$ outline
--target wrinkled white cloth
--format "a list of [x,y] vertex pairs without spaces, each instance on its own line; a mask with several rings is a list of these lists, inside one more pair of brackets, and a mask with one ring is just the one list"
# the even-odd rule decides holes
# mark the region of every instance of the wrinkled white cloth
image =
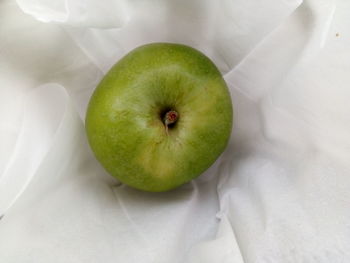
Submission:
[[[218,0],[143,0],[139,1],[117,0],[98,1],[94,0],[2,0],[0,7],[0,217],[0,263],[51,263],[55,262],[76,263],[116,262],[145,263],[305,263],[350,262],[350,49],[350,1],[306,0],[302,2],[295,0]],[[229,86],[235,110],[234,128],[228,148],[211,168],[196,180],[168,193],[145,193],[126,187],[107,174],[93,156],[86,140],[83,123],[87,103],[94,88],[113,63],[132,49],[142,44],[160,41],[183,43],[203,51],[217,64]]]

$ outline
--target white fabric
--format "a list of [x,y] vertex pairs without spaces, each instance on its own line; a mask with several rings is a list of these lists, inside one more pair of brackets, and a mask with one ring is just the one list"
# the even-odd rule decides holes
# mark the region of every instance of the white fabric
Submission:
[[[295,0],[216,0],[143,0],[139,1],[117,0],[100,1],[70,0],[6,0],[0,2],[0,133],[0,216],[4,215],[0,222],[0,262],[12,263],[95,262],[193,263],[350,262],[350,87],[350,1],[306,0],[302,3]],[[190,45],[203,51],[218,65],[230,88],[235,111],[234,128],[228,148],[215,164],[199,178],[173,192],[153,194],[130,189],[108,175],[93,157],[86,140],[83,123],[86,106],[93,89],[110,66],[130,50],[142,44],[157,41],[176,42]]]

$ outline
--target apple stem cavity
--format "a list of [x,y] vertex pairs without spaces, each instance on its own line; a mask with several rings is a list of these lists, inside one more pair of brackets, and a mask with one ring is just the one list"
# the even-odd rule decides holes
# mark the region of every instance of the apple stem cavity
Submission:
[[167,112],[166,112],[163,119],[163,122],[165,126],[166,133],[168,134],[169,125],[171,125],[173,124],[178,120],[179,116],[178,112],[174,111],[175,110],[171,110]]

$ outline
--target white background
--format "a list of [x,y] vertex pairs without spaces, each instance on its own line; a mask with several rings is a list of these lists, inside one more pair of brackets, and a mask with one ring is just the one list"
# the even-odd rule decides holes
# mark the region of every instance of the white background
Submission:
[[[0,8],[0,215],[4,215],[0,222],[0,262],[13,263],[93,262],[164,263],[302,263],[306,262],[333,263],[350,261],[350,14],[350,1],[314,0],[217,0],[56,0],[1,0]],[[101,78],[115,62],[129,51],[142,44],[159,41],[183,43],[201,50],[217,64],[229,86],[235,110],[234,128],[228,148],[215,164],[198,179],[172,192],[158,194],[136,191],[122,185],[105,173],[93,156],[87,144],[83,123],[87,103],[90,95]]]

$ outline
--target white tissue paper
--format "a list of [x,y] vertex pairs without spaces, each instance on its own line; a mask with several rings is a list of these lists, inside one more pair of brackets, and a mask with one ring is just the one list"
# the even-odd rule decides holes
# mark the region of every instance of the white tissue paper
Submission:
[[[0,209],[0,262],[9,263],[97,262],[160,263],[311,263],[350,262],[350,19],[350,2],[326,0],[218,0],[142,0],[138,1],[116,0],[99,1],[95,0],[2,0],[0,4]],[[168,193],[146,193],[126,187],[107,174],[95,159],[87,143],[84,127],[84,116],[89,97],[102,77],[114,63],[132,49],[142,44],[159,41],[183,43],[197,48],[209,56],[221,70],[229,86],[235,110],[234,128],[228,148],[209,170],[196,180]]]

